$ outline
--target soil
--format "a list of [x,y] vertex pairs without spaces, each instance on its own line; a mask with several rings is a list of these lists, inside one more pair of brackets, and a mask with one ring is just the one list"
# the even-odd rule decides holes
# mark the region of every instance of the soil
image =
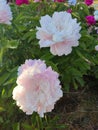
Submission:
[[58,122],[59,124],[63,124],[67,125],[67,128],[65,129],[59,129],[62,130],[98,130],[98,86],[95,86],[96,83],[96,85],[98,84],[98,80],[94,79],[92,79],[92,77],[88,79],[91,81],[92,81],[90,85],[85,87],[81,90],[79,91],[65,92],[64,95],[58,103],[56,104],[55,109],[53,112],[54,114],[58,114],[60,118]]

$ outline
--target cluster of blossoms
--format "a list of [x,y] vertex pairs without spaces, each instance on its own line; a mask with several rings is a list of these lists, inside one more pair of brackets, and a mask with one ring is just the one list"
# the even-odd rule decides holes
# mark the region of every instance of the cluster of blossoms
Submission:
[[[90,16],[86,16],[86,21],[88,25],[93,25],[97,22],[95,21],[98,20],[98,12],[97,11],[93,14],[96,16],[88,15]],[[29,0],[16,0],[16,4],[19,5],[25,4],[29,4]],[[88,6],[92,5],[94,1],[95,0],[84,0],[84,3]],[[68,0],[68,4],[71,5],[76,5],[77,1],[78,0]],[[66,0],[54,0],[54,2],[66,2]],[[34,2],[39,2],[42,0],[34,0]]]
[[[28,59],[30,60],[26,60],[24,64],[19,67],[18,72],[18,77],[16,82],[17,84],[13,91],[13,99],[16,100],[16,103],[20,108],[22,110],[28,115],[33,114],[31,113],[36,112],[41,116],[39,117],[43,117],[45,112],[51,112],[54,108],[55,103],[63,96],[63,92],[62,92],[60,83],[59,78],[58,80],[59,75],[57,72],[53,71],[51,67],[47,67],[44,61],[40,60],[34,60]],[[50,47],[50,52],[54,55],[62,56],[63,55],[67,55],[71,53],[72,51],[72,47],[77,47],[79,44],[79,40],[81,36],[80,32],[81,28],[80,23],[77,22],[77,19],[72,18],[71,14],[72,10],[70,8],[68,11],[56,12],[51,16],[47,15],[41,17],[40,22],[41,27],[37,27],[37,29],[36,38],[39,39],[39,44],[40,48],[46,47]],[[94,11],[94,15],[95,16],[91,15],[85,17],[85,21],[87,22],[87,26],[89,27],[94,25],[98,19],[98,11]],[[6,13],[10,12],[10,17],[5,17],[10,19],[6,20],[6,23],[0,16],[0,23],[1,21],[8,24],[12,17],[9,6],[4,0],[1,3],[3,8],[4,3],[9,9],[10,10]],[[16,0],[16,4],[19,5],[25,4],[29,4],[29,0]],[[93,2],[93,0],[85,0],[84,3],[88,6],[90,6]],[[75,5],[77,1],[75,0],[69,0],[68,3],[70,5]],[[54,0],[54,2],[65,2],[65,0]],[[39,0],[35,0],[34,2],[39,2]],[[98,50],[98,46],[96,46],[95,49]]]
[[[54,2],[64,2],[68,1],[68,4],[71,5],[76,5],[77,1],[78,0],[51,0]],[[18,5],[25,4],[29,4],[29,0],[16,0],[16,4]],[[84,0],[84,3],[89,6],[94,3],[92,2],[95,0]],[[39,2],[43,0],[41,0],[34,0],[34,2]]]
[[12,16],[12,14],[9,4],[6,4],[8,3],[4,0],[0,0],[0,23],[9,24],[11,24]]
[[[34,111],[38,113],[42,118],[46,112],[50,112],[54,107],[55,102],[63,95],[58,77],[59,76],[57,72],[53,71],[50,66],[47,68],[44,62],[40,60],[26,60],[25,64],[21,65],[18,70],[17,86],[14,88],[13,93],[13,99],[16,100],[17,105],[25,112],[29,115],[33,113]],[[42,27],[41,28],[37,27],[38,31],[37,34],[37,38],[41,40],[40,41],[39,43],[41,47],[45,47],[50,46],[51,50],[51,51],[54,55],[58,55],[60,56],[64,54],[66,55],[70,53],[71,53],[73,45],[74,46],[78,46],[78,41],[80,37],[81,36],[79,32],[81,28],[77,22],[76,19],[72,19],[71,14],[66,12],[55,12],[52,17],[48,16],[48,15],[41,17],[40,23]]]
[[[93,25],[96,23],[95,17],[92,15],[87,15],[89,16],[85,16],[87,17],[85,18],[88,26]],[[85,0],[85,4],[88,6],[92,5],[94,0]]]
[[17,104],[20,108],[21,109],[28,115],[32,114],[34,112],[38,112],[38,113],[42,118],[44,115],[44,113],[49,112],[54,108],[54,105],[57,100],[63,95],[58,77],[59,76],[57,72],[53,71],[51,67],[49,67],[47,68],[45,63],[43,62],[45,61],[37,60],[26,60],[25,64],[21,65],[18,70],[17,86],[14,88],[13,93],[13,99],[15,99]]
[[[16,0],[16,4],[19,5],[25,4],[29,4],[29,0]],[[68,0],[69,5],[75,5],[77,1],[78,0]],[[53,0],[53,2],[66,2],[66,0]],[[41,2],[43,0],[34,0],[34,2]]]
[[[98,21],[98,9],[97,11],[95,7],[95,10],[94,15],[85,16],[87,17],[85,18],[88,26],[89,26],[89,29],[88,30],[92,28],[92,26],[96,24],[96,21]],[[85,4],[88,6],[92,5],[94,1],[95,0],[85,0]],[[98,51],[98,45],[96,45],[95,48],[96,51]],[[98,27],[97,29],[97,34],[98,32]],[[91,26],[91,27],[90,28],[90,26]],[[96,27],[95,28],[96,30]]]

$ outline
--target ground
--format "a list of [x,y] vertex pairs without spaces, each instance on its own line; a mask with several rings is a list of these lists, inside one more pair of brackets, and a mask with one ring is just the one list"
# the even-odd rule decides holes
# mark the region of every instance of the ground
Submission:
[[[97,80],[92,80],[90,86],[85,86],[82,90],[71,92],[65,92],[64,96],[61,99],[57,104],[55,108],[54,113],[58,113],[60,117],[59,122],[59,123],[64,124],[62,123],[67,124],[68,128],[67,126],[66,130],[98,130],[98,84],[97,86],[98,82]],[[95,86],[93,85],[96,84]],[[61,130],[63,130],[62,128]]]

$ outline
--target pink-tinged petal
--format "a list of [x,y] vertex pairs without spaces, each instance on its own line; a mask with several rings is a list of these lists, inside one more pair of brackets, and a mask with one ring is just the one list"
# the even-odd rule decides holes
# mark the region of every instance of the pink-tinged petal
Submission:
[[48,32],[45,30],[39,29],[39,30],[36,34],[37,39],[41,39],[43,36],[43,40],[48,40],[46,39],[50,40],[49,39],[51,40],[52,39],[52,35]]
[[50,49],[51,53],[54,55],[62,56],[63,54],[67,55],[71,53],[72,49],[69,45],[65,45],[67,44],[63,42],[62,43],[58,43],[51,46]]
[[54,45],[54,42],[49,40],[44,41],[46,40],[42,41],[39,42],[40,48],[45,47],[50,47],[53,43]]
[[23,63],[18,69],[18,76],[23,72],[29,68],[30,68],[31,65],[31,68],[34,64],[34,66],[38,66],[43,72],[45,68],[46,70],[46,65],[43,60],[42,62],[40,59],[38,60],[35,59],[35,60],[28,59],[30,60],[26,60],[24,65]]

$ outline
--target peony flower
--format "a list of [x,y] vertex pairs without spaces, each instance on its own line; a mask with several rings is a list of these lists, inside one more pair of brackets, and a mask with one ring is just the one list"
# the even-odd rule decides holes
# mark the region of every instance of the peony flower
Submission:
[[13,93],[13,99],[16,100],[16,104],[28,115],[32,114],[34,112],[38,112],[38,113],[42,118],[44,115],[44,113],[49,112],[51,112],[54,107],[55,104],[57,100],[62,97],[63,94],[61,89],[60,82],[58,78],[58,76],[59,76],[57,72],[53,71],[51,67],[46,67],[46,63],[45,65],[44,61],[38,60],[32,60],[30,59],[25,61],[25,64],[21,65],[18,70],[18,75],[17,82],[16,80],[17,86],[14,88]]
[[0,23],[9,24],[11,24],[12,16],[12,14],[9,4],[6,4],[8,3],[4,0],[0,0]]
[[65,0],[54,0],[54,2],[65,2]]
[[95,15],[94,18],[97,22],[98,20],[98,15]]
[[94,15],[98,15],[98,10],[95,10]]
[[94,13],[94,17],[97,22],[98,20],[98,11],[97,9]]
[[41,0],[34,0],[34,2],[41,2]]
[[38,32],[37,30],[36,36],[39,40],[40,38],[39,44],[41,48],[44,47],[50,47],[50,50],[53,55],[56,55],[61,56],[65,54],[66,55],[70,54],[72,50],[72,47],[80,45],[78,41],[80,37],[81,36],[79,32],[81,28],[77,22],[77,20],[76,19],[72,19],[71,14],[64,11],[65,12],[55,12],[52,17],[48,16],[50,15],[42,16],[40,21],[41,27],[37,27]]
[[96,33],[98,34],[98,27],[95,26]]
[[77,1],[78,0],[68,0],[68,4],[71,5],[76,5]]
[[86,0],[84,1],[86,5],[91,6],[89,5],[93,4],[93,1],[95,0]]
[[29,0],[16,0],[16,4],[19,5],[25,4],[29,4]]
[[72,13],[72,9],[68,9],[67,11],[68,13]]
[[96,45],[95,48],[96,51],[98,51],[98,45]]
[[94,16],[90,15],[88,16],[86,16],[86,21],[88,25],[94,25],[96,22]]

